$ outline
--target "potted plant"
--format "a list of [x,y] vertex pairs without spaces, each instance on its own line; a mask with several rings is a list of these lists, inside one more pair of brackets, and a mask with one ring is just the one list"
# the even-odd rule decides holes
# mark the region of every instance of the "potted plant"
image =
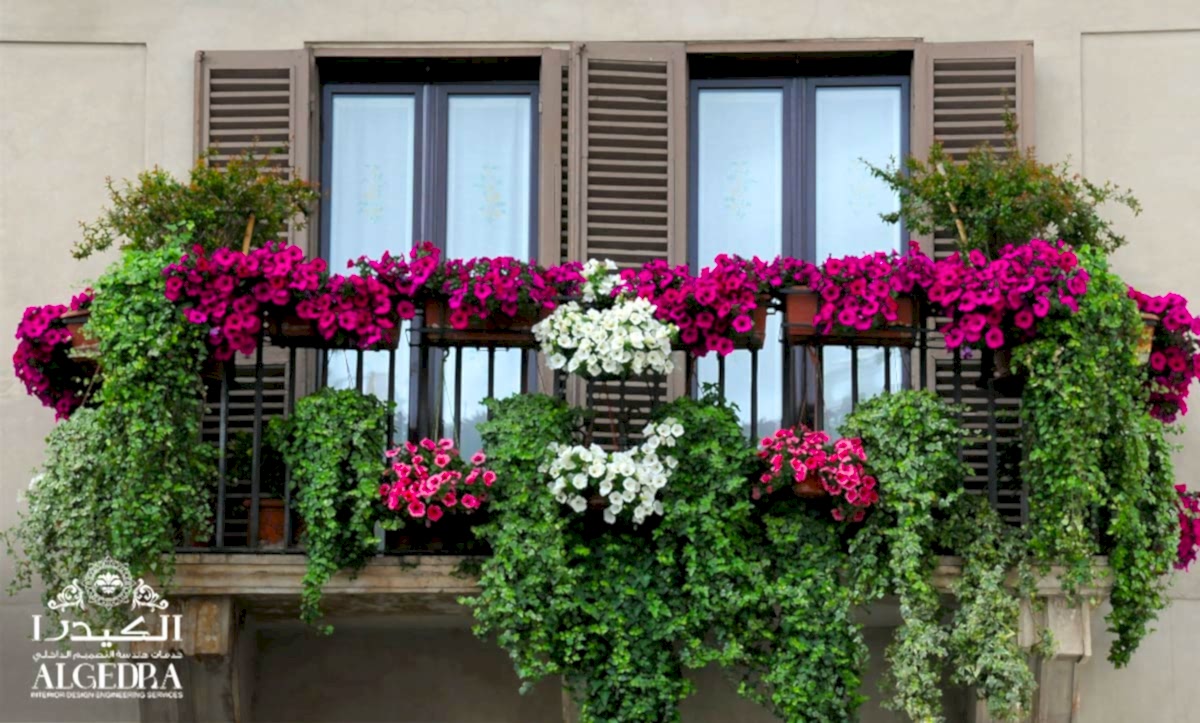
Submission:
[[789,487],[794,495],[801,498],[840,497],[845,503],[834,508],[831,515],[837,520],[850,519],[855,522],[862,521],[866,509],[879,500],[876,479],[865,472],[864,464],[867,460],[860,438],[844,438],[832,443],[828,434],[822,431],[812,431],[800,425],[793,428],[784,428],[761,440],[758,456],[766,467],[752,488],[752,494],[756,499]]
[[424,299],[423,335],[434,344],[460,344],[509,348],[533,347],[535,342],[531,328],[556,308],[559,290],[547,277],[547,272],[540,267],[509,257],[450,259],[443,264]]
[[1003,247],[997,259],[989,259],[981,250],[955,254],[936,262],[927,295],[938,314],[949,319],[940,328],[947,350],[983,346],[985,366],[981,384],[992,378],[1003,392],[1018,392],[1021,379],[1010,374],[1011,349],[1036,335],[1039,322],[1048,317],[1074,314],[1079,310],[1077,299],[1087,292],[1089,273],[1080,266],[1074,251],[1061,241],[1055,243],[1034,239],[1026,243]]
[[[282,457],[269,438],[265,434],[260,445],[260,458],[257,543],[262,548],[276,548],[286,546],[289,541],[285,539],[285,508],[284,499],[285,468]],[[226,448],[226,472],[229,483],[246,487],[252,483],[254,458],[253,437],[248,431],[238,431],[229,435]],[[248,515],[253,508],[251,499],[245,498],[242,503]]]
[[932,275],[933,262],[913,243],[907,256],[883,252],[829,259],[820,267],[798,259],[784,258],[777,260],[783,288],[778,292],[783,296],[786,338],[792,343],[821,343],[825,344],[911,347],[915,344],[920,318],[919,297]]
[[1195,560],[1200,552],[1200,493],[1188,491],[1185,485],[1180,484],[1175,487],[1178,494],[1178,518],[1180,530],[1180,535],[1177,554],[1177,559],[1174,565],[1176,569],[1186,571]]
[[702,357],[712,352],[724,356],[738,349],[760,349],[765,341],[765,328],[773,277],[777,286],[780,276],[759,259],[747,260],[735,255],[721,254],[708,266],[693,275],[685,265],[672,267],[664,260],[649,261],[640,269],[627,269],[622,272],[623,288],[640,297],[650,300],[656,307],[656,317],[679,328],[679,347],[690,354]]
[[667,374],[673,370],[674,364],[671,358],[672,342],[679,333],[673,324],[662,322],[655,317],[655,308],[649,300],[622,295],[611,307],[603,309],[591,308],[585,309],[577,302],[571,302],[559,307],[545,319],[534,326],[531,331],[552,370],[562,370],[593,380],[620,379],[647,374]]
[[[16,333],[18,344],[12,358],[15,374],[24,384],[28,393],[55,410],[57,419],[65,419],[89,400],[96,385],[97,366],[93,358],[97,342],[80,329],[86,321],[92,299],[91,293],[86,291],[73,298],[70,307],[62,305],[31,306],[24,311]],[[83,314],[83,318],[68,316],[73,313]]]
[[549,478],[549,491],[558,502],[576,514],[588,514],[589,510],[600,513],[605,523],[613,525],[620,519],[639,525],[664,514],[663,504],[658,498],[658,492],[668,485],[673,471],[679,462],[670,452],[685,431],[676,419],[669,417],[644,427],[642,444],[628,450],[608,451],[594,444],[589,446],[552,444],[539,473]]
[[[1171,422],[1187,411],[1187,400],[1192,382],[1200,371],[1200,346],[1196,335],[1200,328],[1200,320],[1190,314],[1185,297],[1173,293],[1160,296],[1153,296],[1136,291],[1131,287],[1128,294],[1137,304],[1144,322],[1143,330],[1150,330],[1147,378],[1151,414],[1162,421]],[[1138,351],[1145,351],[1144,335]],[[1148,317],[1158,322],[1151,326]]]
[[423,438],[417,443],[410,442],[386,452],[392,475],[379,489],[382,504],[386,511],[382,512],[384,529],[388,531],[387,542],[389,548],[423,548],[434,551],[442,549],[450,539],[462,540],[464,531],[472,522],[471,518],[480,518],[496,478],[495,472],[485,467],[487,456],[480,450],[465,461],[451,438],[435,439]]

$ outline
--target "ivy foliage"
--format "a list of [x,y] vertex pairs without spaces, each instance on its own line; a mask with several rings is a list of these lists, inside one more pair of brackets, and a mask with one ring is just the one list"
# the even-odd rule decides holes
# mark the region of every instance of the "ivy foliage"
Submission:
[[847,418],[840,431],[843,437],[861,437],[870,468],[879,481],[880,501],[850,543],[850,556],[855,562],[854,584],[864,603],[893,592],[899,599],[903,623],[886,652],[891,698],[885,704],[917,721],[941,720],[941,678],[947,655],[947,632],[941,623],[941,600],[931,578],[936,566],[939,526],[961,494],[966,469],[957,454],[965,433],[956,411],[929,391],[910,391],[881,395],[863,403]]
[[[339,569],[358,569],[375,553],[378,543],[374,528],[378,513],[378,492],[385,468],[381,461],[386,439],[386,406],[375,398],[351,389],[341,390],[327,387],[298,401],[291,416],[270,420],[269,439],[290,467],[295,506],[304,523],[307,560],[300,605],[302,621],[316,625],[321,618],[320,604],[323,587]],[[327,634],[333,629],[327,624],[320,629]]]
[[1112,612],[1107,620],[1116,638],[1108,657],[1117,666],[1127,663],[1160,608],[1164,607],[1162,575],[1169,570],[1176,539],[1170,502],[1174,476],[1162,425],[1149,417],[1136,348],[1142,322],[1123,281],[1109,270],[1106,258],[1097,250],[1080,250],[1080,261],[1091,275],[1088,293],[1079,299],[1079,313],[1049,321],[1037,339],[1014,350],[1014,365],[1029,375],[1022,398],[1022,428],[1026,435],[1027,456],[1021,471],[1030,491],[1029,554],[1043,570],[1056,563],[1067,568],[1062,580],[1068,591],[1076,591],[1094,579],[1092,556],[1108,552],[1113,577]]
[[[111,498],[105,487],[106,476],[97,473],[105,461],[105,436],[95,408],[81,408],[51,431],[46,441],[45,462],[27,492],[28,510],[20,513],[20,524],[4,534],[8,554],[16,563],[14,577],[7,586],[10,595],[32,586],[34,573],[41,579],[45,603],[74,580],[82,580],[89,566],[112,549],[108,523],[111,518]],[[59,614],[47,608],[48,617],[56,621]],[[104,608],[85,611],[89,613],[104,613]]]
[[856,721],[856,710],[866,698],[859,692],[868,651],[862,635],[862,624],[854,619],[855,591],[844,584],[843,574],[851,566],[838,525],[830,518],[827,510],[814,511],[796,499],[773,505],[765,519],[767,548],[772,561],[768,580],[762,582],[766,607],[755,609],[771,625],[750,627],[743,648],[745,655],[734,670],[743,672],[739,693],[766,706],[782,720],[794,723],[813,721]]
[[[488,402],[493,418],[480,427],[490,460],[500,479],[491,509],[492,521],[478,530],[496,553],[482,564],[479,595],[463,601],[474,609],[477,635],[492,636],[510,653],[520,677],[528,684],[548,675],[561,675],[579,705],[582,721],[678,721],[678,702],[692,690],[683,669],[735,658],[741,638],[733,632],[759,592],[750,582],[762,580],[762,564],[747,545],[752,516],[745,492],[746,472],[752,458],[733,411],[712,399],[678,400],[657,411],[658,416],[674,416],[687,431],[671,454],[680,461],[669,486],[660,493],[667,515],[641,529],[609,525],[563,508],[549,495],[537,469],[549,443],[575,443],[583,426],[583,414],[550,397],[532,396]],[[715,646],[705,641],[711,630]]]
[[208,493],[216,476],[212,448],[199,443],[203,406],[200,366],[206,354],[203,328],[185,322],[179,309],[164,298],[161,269],[178,260],[191,236],[177,227],[166,246],[149,251],[129,251],[98,280],[88,328],[99,341],[99,362],[105,370],[97,409],[60,425],[48,438],[47,458],[40,481],[30,493],[30,512],[9,539],[19,539],[28,557],[19,562],[13,589],[30,585],[35,571],[48,589],[57,591],[69,580],[81,576],[89,564],[107,555],[128,564],[134,577],[152,575],[168,584],[174,568],[172,556],[182,528],[204,536],[208,527]]

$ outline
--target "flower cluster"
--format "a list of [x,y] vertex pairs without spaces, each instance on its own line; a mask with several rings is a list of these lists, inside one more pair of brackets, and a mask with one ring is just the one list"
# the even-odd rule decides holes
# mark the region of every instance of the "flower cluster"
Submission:
[[295,313],[300,318],[314,323],[319,334],[326,340],[338,340],[362,349],[391,344],[397,340],[399,332],[397,317],[411,319],[414,314],[412,301],[393,301],[394,290],[368,270],[356,275],[346,276],[338,275],[330,277],[320,289],[295,304]]
[[674,326],[656,319],[654,306],[646,299],[621,297],[613,307],[604,310],[593,308],[585,310],[574,301],[560,307],[551,315],[534,326],[532,330],[548,360],[548,366],[555,370],[561,369],[593,379],[622,377],[647,373],[667,374],[675,368],[671,356],[671,341],[678,331]]
[[758,259],[746,260],[734,255],[720,254],[712,265],[701,269],[698,275],[693,274],[683,265],[673,267],[663,260],[649,261],[640,269],[628,269],[622,272],[622,289],[654,303],[656,318],[680,328],[679,345],[689,353],[700,356],[715,352],[724,357],[736,349],[738,341],[744,340],[754,327],[754,311],[766,303],[766,293],[783,283],[776,267]]
[[865,471],[866,456],[860,438],[842,438],[831,445],[829,435],[822,431],[811,431],[802,425],[795,429],[785,428],[761,440],[759,456],[770,469],[762,474],[751,492],[756,499],[764,493],[770,494],[778,487],[788,483],[797,487],[818,482],[829,495],[843,498],[848,509],[837,507],[831,512],[834,518],[841,521],[849,514],[851,521],[858,522],[864,518],[866,508],[879,501],[876,479]]
[[780,273],[789,284],[808,286],[820,296],[821,302],[813,321],[817,333],[830,334],[839,331],[866,331],[898,321],[898,296],[924,290],[934,279],[934,262],[913,242],[907,255],[880,252],[829,259],[820,267],[794,259],[779,259]]
[[208,339],[217,360],[228,360],[237,352],[248,354],[254,352],[262,322],[262,311],[266,308],[286,309],[299,297],[317,294],[325,277],[326,265],[323,259],[305,260],[303,249],[280,242],[271,242],[248,253],[221,247],[210,254],[198,245],[177,263],[164,268],[165,294],[168,299],[185,307],[185,316],[191,323],[207,325],[210,329]]
[[668,484],[672,472],[678,465],[677,459],[659,450],[673,447],[685,431],[675,418],[669,418],[646,426],[642,444],[630,450],[609,453],[597,445],[583,446],[551,445],[548,459],[538,470],[550,476],[549,490],[559,502],[568,506],[576,513],[583,513],[591,503],[604,508],[603,516],[606,522],[613,525],[625,511],[635,525],[643,522],[651,515],[664,513],[662,502],[657,499],[658,492]]
[[579,286],[578,295],[583,303],[589,305],[607,305],[618,292],[621,277],[617,274],[618,268],[617,263],[610,259],[590,259],[578,270],[582,281]]
[[1187,570],[1200,552],[1200,493],[1194,492],[1188,492],[1185,486],[1181,484],[1175,486],[1179,495],[1178,510],[1178,516],[1180,528],[1180,540],[1178,544],[1178,558],[1175,564],[1175,568],[1181,570]]
[[412,319],[416,312],[415,303],[428,293],[428,286],[440,268],[440,250],[429,241],[416,244],[407,255],[393,256],[387,251],[376,261],[362,255],[355,263],[362,276],[373,276],[391,290],[395,310],[400,319]]
[[1193,317],[1187,307],[1187,300],[1178,294],[1151,296],[1130,288],[1129,296],[1136,301],[1140,311],[1157,315],[1161,321],[1156,329],[1149,364],[1149,390],[1151,415],[1165,422],[1173,422],[1178,416],[1187,412],[1187,399],[1192,381],[1200,375],[1200,345],[1196,342],[1200,333],[1200,318]]
[[484,320],[493,315],[501,315],[511,319],[520,316],[534,317],[543,309],[554,310],[560,290],[552,280],[548,281],[544,270],[535,265],[523,262],[511,257],[493,257],[495,258],[448,259],[442,267],[439,294],[446,298],[450,309],[449,320],[452,327],[459,330],[467,328],[473,318]]
[[443,515],[456,509],[461,509],[468,513],[478,509],[487,497],[487,490],[496,480],[495,472],[484,467],[487,458],[483,452],[474,453],[469,463],[463,461],[452,439],[446,438],[436,441],[426,438],[417,443],[406,442],[403,448],[395,448],[386,452],[386,456],[393,461],[391,468],[397,480],[380,486],[380,494],[387,508],[393,511],[402,510],[409,518],[426,520],[427,524],[437,522]]
[[95,368],[70,358],[71,334],[60,317],[69,310],[80,311],[90,306],[93,297],[90,290],[74,296],[69,306],[59,305],[34,306],[26,308],[16,331],[17,347],[12,358],[15,374],[24,384],[28,393],[38,399],[43,405],[55,409],[56,419],[65,419],[85,402]]
[[928,289],[928,299],[943,310],[950,320],[942,329],[948,350],[983,342],[988,348],[996,349],[1033,338],[1038,320],[1061,308],[1075,314],[1078,310],[1076,298],[1086,293],[1089,279],[1088,272],[1079,266],[1076,256],[1064,242],[1053,243],[1035,239],[1023,244],[1005,246],[996,260],[989,260],[978,250],[972,250],[968,255],[956,254],[935,263],[933,280]]

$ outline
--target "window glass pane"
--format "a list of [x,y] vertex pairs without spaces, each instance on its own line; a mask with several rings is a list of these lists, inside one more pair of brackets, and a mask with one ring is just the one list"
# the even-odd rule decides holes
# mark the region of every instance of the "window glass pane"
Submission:
[[[450,257],[513,256],[527,261],[531,256],[532,98],[530,94],[460,95],[448,96],[447,145],[446,254]],[[482,446],[473,428],[487,416],[481,401],[487,394],[487,352],[483,350],[464,350],[463,358],[461,450],[468,453]],[[495,353],[495,394],[499,399],[521,390],[520,351],[510,350]],[[453,352],[447,354],[443,419],[448,434],[453,434],[454,380]]]
[[[757,255],[770,260],[782,250],[783,188],[783,89],[700,89],[697,110],[697,167],[694,171],[697,188],[697,260],[704,267],[719,253],[736,253],[747,258]],[[778,316],[770,314],[765,347],[758,354],[758,434],[764,434],[778,428],[782,414],[782,374]],[[743,423],[749,431],[751,356],[748,351],[738,351],[725,358],[725,397],[738,405]],[[712,355],[700,360],[697,366],[700,383],[716,383],[719,375],[717,359]]]
[[[903,127],[901,88],[897,87],[817,87],[815,94],[815,232],[817,259],[904,248],[900,226],[884,223],[879,214],[897,211],[899,198],[881,181],[872,177],[866,163],[882,167],[900,158]],[[825,429],[834,431],[851,409],[850,350],[827,348],[824,353]],[[859,349],[859,401],[879,393],[884,385],[884,352],[879,349]],[[901,352],[893,350],[891,357],[893,388],[899,388],[902,371]]]
[[[331,271],[345,273],[346,261],[365,255],[378,258],[383,251],[406,252],[413,242],[413,192],[415,137],[415,97],[411,95],[371,95],[334,95],[332,106],[332,133],[330,193],[329,259]],[[396,428],[402,438],[407,427],[409,363],[408,345],[402,343],[395,355]],[[386,401],[388,394],[388,352],[372,352],[364,354],[363,390]],[[345,389],[356,385],[356,352],[335,351],[328,353],[328,385]]]

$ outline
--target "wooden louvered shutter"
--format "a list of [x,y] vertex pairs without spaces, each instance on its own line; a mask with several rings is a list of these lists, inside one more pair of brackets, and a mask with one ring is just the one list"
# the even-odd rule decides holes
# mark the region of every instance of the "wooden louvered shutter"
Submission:
[[611,258],[624,266],[637,266],[656,257],[683,264],[686,259],[686,60],[683,44],[597,43],[578,46],[572,58],[573,105],[572,116],[577,130],[572,167],[579,170],[569,178],[577,184],[575,213],[570,216],[573,258]]
[[539,211],[539,242],[538,261],[545,266],[556,265],[566,260],[568,252],[567,221],[569,188],[568,161],[569,52],[562,50],[548,49],[542,52],[539,88],[539,160],[540,188]]
[[[196,57],[196,89],[195,150],[197,155],[206,150],[214,151],[208,162],[219,167],[233,157],[253,148],[258,155],[266,155],[271,164],[292,177],[310,180],[310,72],[311,56],[308,50],[282,50],[278,51],[198,51]],[[289,236],[293,243],[308,248],[309,233],[308,228],[299,231],[291,230]]]
[[[567,221],[568,257],[572,259],[611,258],[623,267],[636,267],[656,258],[678,264],[687,262],[686,200],[687,69],[684,45],[676,43],[594,43],[574,47],[569,77],[568,166],[566,195],[569,201]],[[655,400],[664,401],[684,393],[683,373],[676,373],[665,386],[632,380],[629,384],[595,383],[588,386],[586,399],[579,388],[571,396],[596,410],[595,438],[598,443],[616,446],[614,418],[627,418],[627,432],[638,432],[644,424]]]
[[[914,155],[922,159],[933,141],[940,142],[951,159],[962,160],[972,148],[985,144],[1005,153],[1005,113],[1013,113],[1018,125],[1018,145],[1023,148],[1034,146],[1034,94],[1032,42],[1007,42],[918,44],[914,58],[913,87],[912,146]],[[1000,396],[977,383],[981,372],[981,358],[961,359],[956,380],[955,361],[945,352],[933,352],[935,388],[942,397],[965,405],[964,424],[983,434],[964,446],[963,455],[972,472],[966,483],[972,491],[987,495],[994,508],[1010,521],[1020,521],[1023,514],[1023,495],[1017,467],[1020,458],[1019,399]],[[923,242],[937,259],[953,253],[957,247],[955,229],[941,229]]]

